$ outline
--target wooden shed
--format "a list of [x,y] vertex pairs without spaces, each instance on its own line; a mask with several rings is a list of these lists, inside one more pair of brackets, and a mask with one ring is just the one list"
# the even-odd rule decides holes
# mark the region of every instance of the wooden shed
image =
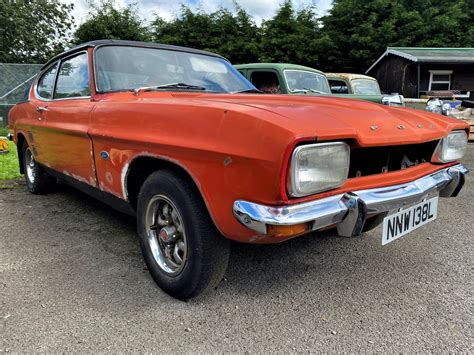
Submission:
[[386,51],[371,65],[365,74],[375,77],[378,81],[382,91],[386,93],[399,93],[408,98],[419,98],[425,95],[431,96],[441,92],[450,92],[457,98],[467,98],[474,89],[474,48],[433,48],[411,47],[388,47]]

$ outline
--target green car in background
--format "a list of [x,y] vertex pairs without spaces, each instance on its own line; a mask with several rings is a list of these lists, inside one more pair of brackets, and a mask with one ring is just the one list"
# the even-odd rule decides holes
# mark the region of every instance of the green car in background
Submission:
[[370,101],[384,104],[392,106],[404,106],[403,97],[399,95],[382,95],[379,88],[379,95],[366,94],[344,93],[331,93],[331,87],[325,74],[318,70],[308,67],[299,65],[282,63],[255,63],[249,64],[235,65],[236,69],[250,81],[258,89],[264,93],[273,94],[287,94],[322,95],[335,96]]

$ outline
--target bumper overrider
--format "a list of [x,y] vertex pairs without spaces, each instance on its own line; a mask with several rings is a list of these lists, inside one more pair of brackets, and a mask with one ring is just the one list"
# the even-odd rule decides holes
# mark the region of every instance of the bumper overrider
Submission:
[[336,225],[339,236],[356,236],[361,234],[369,217],[379,215],[385,215],[390,211],[420,202],[428,196],[439,192],[439,197],[456,197],[464,184],[465,176],[469,171],[463,164],[457,164],[410,182],[392,186],[349,192],[313,201],[293,205],[277,206],[268,206],[241,200],[235,201],[233,208],[235,217],[245,226],[263,235],[270,235],[269,230],[277,226],[293,226],[307,224],[306,232],[319,230],[329,226]]

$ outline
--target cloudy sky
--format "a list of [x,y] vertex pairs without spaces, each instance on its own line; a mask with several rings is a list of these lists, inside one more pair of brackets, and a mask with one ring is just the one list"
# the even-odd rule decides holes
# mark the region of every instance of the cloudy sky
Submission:
[[[167,20],[171,19],[178,14],[181,4],[187,5],[193,9],[201,8],[207,12],[212,12],[222,7],[234,10],[233,0],[138,0],[138,8],[140,16],[146,19],[151,19],[155,13]],[[275,11],[284,0],[236,0],[248,13],[252,15],[259,24],[262,19],[266,19],[274,15]],[[317,13],[321,15],[325,13],[331,6],[332,0],[292,0],[296,10],[304,6],[313,5]],[[75,6],[73,13],[77,25],[83,21],[87,16],[90,0],[60,0],[65,3],[74,2]],[[136,2],[135,0],[115,0],[117,7],[122,7],[128,4]]]

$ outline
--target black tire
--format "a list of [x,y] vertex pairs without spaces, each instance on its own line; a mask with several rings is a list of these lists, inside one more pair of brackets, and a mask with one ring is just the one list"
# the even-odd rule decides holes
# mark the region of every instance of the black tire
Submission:
[[[152,277],[159,287],[169,294],[178,299],[185,300],[195,297],[207,290],[216,286],[224,276],[229,261],[230,243],[217,230],[210,217],[203,201],[192,181],[181,173],[169,170],[163,170],[152,173],[146,180],[139,193],[137,209],[137,226],[140,245],[145,262]],[[184,225],[186,249],[187,253],[183,258],[184,262],[179,266],[180,271],[173,275],[166,271],[157,261],[155,247],[155,257],[152,251],[152,241],[156,239],[162,253],[165,243],[161,237],[161,233],[164,227],[157,227],[159,220],[156,213],[150,213],[154,202],[164,198],[172,202],[171,210],[177,209],[181,220],[178,225]],[[154,216],[155,234],[148,225],[150,221],[150,214]],[[159,233],[157,228],[161,228]]]
[[31,193],[41,195],[50,192],[55,184],[55,180],[46,172],[42,168],[34,159],[31,149],[25,140],[22,147],[22,161],[24,172],[25,179],[27,188]]

